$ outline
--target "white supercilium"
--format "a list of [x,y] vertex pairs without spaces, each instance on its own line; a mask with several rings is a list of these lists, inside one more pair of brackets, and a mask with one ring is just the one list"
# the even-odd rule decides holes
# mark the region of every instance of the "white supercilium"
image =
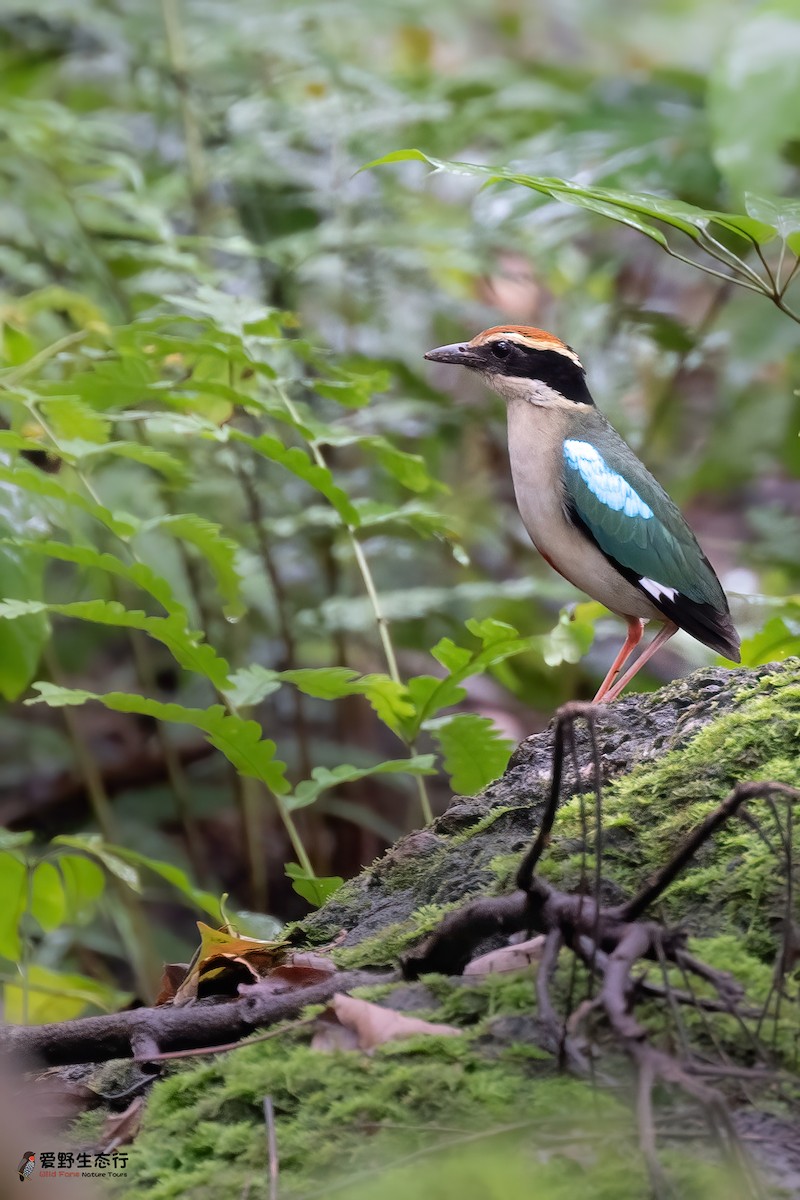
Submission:
[[598,450],[591,444],[581,440],[567,439],[564,443],[564,454],[570,466],[577,470],[594,496],[614,511],[622,511],[627,516],[649,520],[654,516],[653,511],[641,498],[629,483],[620,475],[609,467]]

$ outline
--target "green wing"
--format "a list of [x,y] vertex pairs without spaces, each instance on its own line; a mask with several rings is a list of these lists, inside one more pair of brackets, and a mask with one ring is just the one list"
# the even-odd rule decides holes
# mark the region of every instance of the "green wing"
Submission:
[[578,437],[566,439],[563,446],[565,501],[568,517],[589,536],[614,566],[653,602],[665,616],[713,648],[738,662],[738,638],[730,620],[727,601],[715,573],[677,507],[624,442],[606,422],[592,430],[591,441]]

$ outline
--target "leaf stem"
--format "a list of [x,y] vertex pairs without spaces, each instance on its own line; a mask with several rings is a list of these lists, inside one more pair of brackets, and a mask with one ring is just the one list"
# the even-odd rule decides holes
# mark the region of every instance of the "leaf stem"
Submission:
[[[253,891],[264,893],[266,886],[263,855],[258,854],[257,838],[253,838],[255,812],[252,794],[247,792],[248,779],[241,777],[243,785],[242,794],[242,807],[246,846]],[[296,853],[310,876],[314,878],[314,873],[290,813],[282,803],[279,794],[273,791],[265,781],[261,781],[274,800],[288,837]],[[80,468],[75,467],[76,476],[95,503],[102,506],[102,501],[90,478]],[[58,441],[44,418],[40,417],[36,405],[30,404],[30,409],[52,442],[58,447]],[[239,717],[238,709],[225,694],[214,690],[217,698],[231,716]],[[135,562],[143,561],[129,541],[115,533]],[[105,839],[114,842],[115,837]],[[65,708],[65,718],[69,710]]]
[[800,268],[800,254],[795,259],[795,261],[779,293],[779,297],[781,298],[785,295],[788,288]]
[[[369,563],[354,526],[343,520],[343,525],[352,549],[373,613],[390,678],[399,685],[403,685],[389,628],[389,621],[385,614]],[[415,776],[418,796],[423,822],[429,825],[434,818],[425,780],[422,776]],[[290,397],[283,388],[278,387],[277,391],[296,427],[302,427],[301,416]],[[327,470],[327,463],[318,444],[309,440],[308,446],[317,465]],[[411,757],[417,754],[416,742],[403,739]]]
[[0,386],[7,388],[12,388],[22,379],[34,372],[46,362],[60,353],[86,338],[88,334],[88,330],[80,330],[66,335],[47,346],[20,365],[0,374]]

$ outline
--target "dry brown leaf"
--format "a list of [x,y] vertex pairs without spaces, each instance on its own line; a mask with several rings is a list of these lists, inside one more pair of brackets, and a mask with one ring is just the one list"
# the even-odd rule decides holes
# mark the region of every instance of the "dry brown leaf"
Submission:
[[[333,1017],[355,1036],[357,1047],[368,1052],[381,1044],[418,1035],[459,1036],[462,1031],[456,1027],[428,1022],[417,1018],[408,1017],[365,1000],[338,993],[333,996],[326,1013],[328,1024]],[[316,1048],[329,1048],[330,1031],[323,1028],[320,1042],[315,1038],[312,1044]]]
[[476,976],[525,970],[540,960],[544,951],[545,935],[539,935],[525,942],[509,945],[480,956],[468,963],[463,972],[464,976]]
[[252,995],[255,990],[261,994],[269,994],[274,992],[306,987],[322,982],[336,972],[337,968],[331,960],[312,953],[298,953],[291,955],[286,963],[272,969],[267,976],[254,983],[242,985],[239,990],[244,994]]
[[160,984],[160,989],[155,1002],[156,1006],[171,1002],[185,979],[189,970],[189,963],[174,963],[170,964],[164,964]]
[[224,930],[215,930],[201,922],[196,922],[201,936],[201,944],[182,982],[175,992],[171,1002],[176,1006],[182,1006],[201,996],[220,995],[236,996],[240,984],[265,978],[273,968],[286,958],[287,948],[285,942],[270,942],[236,935]]

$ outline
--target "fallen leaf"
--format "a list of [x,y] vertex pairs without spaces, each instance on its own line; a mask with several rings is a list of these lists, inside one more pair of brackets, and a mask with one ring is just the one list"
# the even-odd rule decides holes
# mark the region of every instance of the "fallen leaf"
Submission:
[[464,976],[479,976],[497,973],[504,973],[528,969],[532,964],[540,960],[544,951],[545,935],[539,935],[525,942],[509,945],[482,955],[468,963],[463,972]]
[[164,964],[160,984],[160,989],[155,1002],[156,1006],[165,1004],[173,1000],[178,990],[185,979],[189,970],[189,963],[174,963],[170,964]]
[[200,997],[215,995],[237,996],[239,984],[261,980],[287,957],[287,943],[280,941],[267,941],[235,935],[225,930],[216,930],[201,922],[196,922],[201,936],[201,944],[183,980],[171,999],[174,1006],[182,1006]]
[[[439,1036],[460,1036],[461,1030],[453,1026],[432,1023],[416,1018],[408,1017],[365,1000],[338,993],[333,996],[325,1015],[328,1025],[335,1018],[341,1026],[355,1035],[355,1043],[350,1039],[343,1039],[345,1048],[356,1048],[369,1051],[382,1044],[418,1035]],[[323,1027],[320,1042],[315,1037],[311,1044],[315,1048],[325,1049],[330,1047],[330,1031]],[[341,1047],[343,1042],[333,1039],[337,1047]]]
[[290,956],[287,962],[270,970],[267,976],[254,983],[240,985],[240,994],[252,995],[255,990],[260,994],[266,994],[311,986],[324,981],[337,971],[336,965],[329,959],[313,953],[298,953]]

